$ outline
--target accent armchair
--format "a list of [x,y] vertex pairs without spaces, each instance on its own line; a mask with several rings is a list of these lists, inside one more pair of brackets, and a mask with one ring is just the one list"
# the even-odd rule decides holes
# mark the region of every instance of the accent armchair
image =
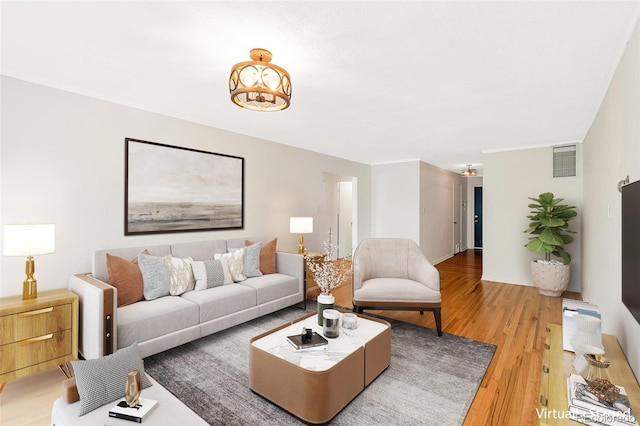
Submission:
[[438,270],[428,261],[416,243],[408,239],[386,238],[363,240],[357,247],[353,256],[353,312],[362,313],[364,309],[371,310],[416,310],[423,314],[425,310],[433,311],[435,319],[438,336],[442,336],[440,279]]

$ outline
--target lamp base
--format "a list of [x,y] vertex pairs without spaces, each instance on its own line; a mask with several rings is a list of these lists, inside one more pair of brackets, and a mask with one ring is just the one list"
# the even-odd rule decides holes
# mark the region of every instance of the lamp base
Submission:
[[300,254],[304,254],[305,250],[304,245],[304,238],[302,234],[299,235],[298,253]]
[[22,299],[25,300],[37,298],[37,280],[33,276],[35,269],[35,263],[33,257],[29,256],[26,261],[25,270],[27,277],[23,282],[23,288]]
[[28,278],[23,281],[23,288],[22,299],[24,300],[37,298],[37,280],[33,278],[30,279]]

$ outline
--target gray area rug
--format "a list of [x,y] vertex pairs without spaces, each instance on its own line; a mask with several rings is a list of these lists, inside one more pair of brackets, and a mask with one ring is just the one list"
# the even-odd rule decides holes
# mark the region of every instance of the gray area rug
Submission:
[[[331,425],[461,425],[495,351],[496,346],[445,333],[438,339],[436,331],[384,317],[392,326],[392,346],[391,365],[331,421]],[[303,316],[305,312],[295,307],[290,307],[145,359],[145,370],[154,378],[211,425],[300,425],[305,423],[251,391],[248,386],[248,347],[251,337]],[[315,303],[308,304],[308,312],[315,311]]]

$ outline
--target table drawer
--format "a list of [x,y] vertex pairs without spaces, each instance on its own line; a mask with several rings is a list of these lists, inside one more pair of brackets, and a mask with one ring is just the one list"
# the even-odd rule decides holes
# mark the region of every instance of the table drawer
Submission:
[[72,330],[65,330],[59,332],[46,334],[32,338],[0,346],[0,352],[1,374],[17,370],[51,360],[71,355],[72,351]]
[[0,329],[3,333],[0,337],[0,344],[3,345],[48,334],[70,329],[72,326],[72,304],[63,304],[44,308],[32,310],[6,316],[0,317]]

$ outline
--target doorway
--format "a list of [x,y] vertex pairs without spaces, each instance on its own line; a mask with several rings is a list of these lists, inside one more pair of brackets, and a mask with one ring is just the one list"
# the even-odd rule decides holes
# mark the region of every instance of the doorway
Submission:
[[482,209],[483,211],[482,187],[474,187],[474,248],[482,248],[483,241],[482,240]]
[[352,254],[354,243],[357,239],[356,231],[357,203],[353,203],[357,198],[357,179],[353,177],[334,175],[326,172],[322,174],[325,185],[325,208],[326,214],[324,230],[324,235],[331,235],[322,241],[330,240],[336,251],[337,258],[345,259],[350,259]]

